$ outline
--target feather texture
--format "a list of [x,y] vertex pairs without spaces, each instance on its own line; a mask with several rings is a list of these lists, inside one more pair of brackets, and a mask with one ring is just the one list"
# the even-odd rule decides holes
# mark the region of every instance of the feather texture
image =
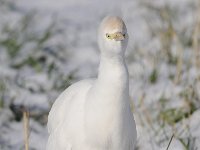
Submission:
[[[134,150],[137,135],[135,123],[133,115],[131,111],[129,97],[129,77],[124,56],[125,51],[128,41],[128,37],[126,27],[121,18],[117,17],[111,17],[111,16],[104,19],[99,29],[99,45],[101,53],[99,72],[97,79],[80,81],[72,85],[63,92],[57,99],[53,105],[48,117],[48,130],[50,134],[47,145],[47,150]],[[122,38],[110,39],[105,36],[108,34],[114,34],[116,33],[122,35],[127,35]]]

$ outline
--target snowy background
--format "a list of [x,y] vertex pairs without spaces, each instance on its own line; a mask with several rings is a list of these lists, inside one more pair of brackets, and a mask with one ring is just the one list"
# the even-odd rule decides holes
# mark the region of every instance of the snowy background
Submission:
[[24,149],[24,140],[23,111],[28,109],[30,118],[29,138],[30,146],[30,150],[44,150],[48,135],[46,127],[47,117],[52,104],[58,95],[71,84],[79,80],[96,76],[98,71],[99,55],[98,47],[96,42],[97,30],[99,24],[104,17],[109,14],[121,16],[127,25],[130,39],[127,54],[127,60],[130,76],[130,91],[132,106],[136,122],[138,134],[137,150],[166,150],[171,137],[174,136],[168,150],[200,150],[200,3],[196,0],[120,0],[50,0],[36,0],[32,1],[24,0],[0,0],[0,150],[20,150]]

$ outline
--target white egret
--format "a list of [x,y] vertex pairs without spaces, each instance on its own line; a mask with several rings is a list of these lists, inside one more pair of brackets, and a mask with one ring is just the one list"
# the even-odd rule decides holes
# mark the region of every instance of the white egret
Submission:
[[80,81],[67,88],[57,99],[53,105],[48,117],[48,130],[50,134],[47,145],[47,150],[134,150],[137,135],[135,121],[130,107],[129,92],[129,77],[124,55],[128,41],[128,35],[126,27],[122,19],[114,16],[108,16],[101,23],[98,34],[98,42],[101,54],[99,71],[97,79],[92,79]]

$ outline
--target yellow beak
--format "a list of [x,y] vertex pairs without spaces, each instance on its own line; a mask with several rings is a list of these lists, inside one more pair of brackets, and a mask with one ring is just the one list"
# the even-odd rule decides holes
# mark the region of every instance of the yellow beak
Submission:
[[121,41],[125,39],[125,36],[120,32],[116,32],[118,33],[114,33],[114,39],[117,41]]
[[108,34],[107,35],[108,40],[109,39],[113,39],[117,41],[121,41],[125,39],[125,34],[120,33],[122,32],[116,32],[118,33]]

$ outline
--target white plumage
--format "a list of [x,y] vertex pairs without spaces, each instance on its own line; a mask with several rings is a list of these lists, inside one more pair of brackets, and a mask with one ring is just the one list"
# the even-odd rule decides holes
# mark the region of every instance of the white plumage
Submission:
[[98,40],[101,53],[99,72],[97,79],[80,81],[72,85],[63,92],[57,99],[53,105],[48,117],[48,130],[50,134],[47,145],[47,150],[134,150],[134,146],[136,142],[136,136],[137,136],[134,118],[131,111],[129,97],[129,79],[128,72],[125,61],[124,55],[128,41],[128,36],[125,24],[124,23],[121,18],[109,16],[103,20],[99,29]]

